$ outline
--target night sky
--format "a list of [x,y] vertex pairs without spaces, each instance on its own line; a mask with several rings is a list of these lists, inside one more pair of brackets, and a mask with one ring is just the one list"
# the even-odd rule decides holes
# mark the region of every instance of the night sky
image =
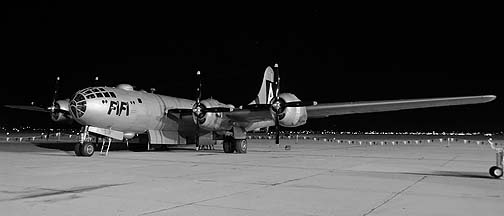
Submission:
[[[122,83],[129,83],[139,89],[155,88],[158,94],[194,99],[196,86],[195,72],[200,69],[203,74],[203,96],[239,106],[250,102],[258,91],[266,66],[280,63],[281,91],[293,93],[301,99],[331,102],[461,96],[491,94],[499,96],[495,101],[486,104],[369,114],[336,116],[320,120],[311,120],[303,129],[331,129],[357,131],[477,131],[488,132],[503,131],[504,90],[503,79],[497,76],[503,72],[501,24],[497,24],[497,15],[478,6],[404,5],[354,5],[308,6],[232,5],[192,5],[121,3],[125,5],[49,3],[41,2],[30,5],[12,5],[8,12],[8,22],[3,31],[3,54],[1,96],[3,104],[28,104],[33,101],[42,105],[50,103],[55,77],[61,76],[60,98],[67,98],[79,89],[95,85],[94,77],[99,76],[98,85],[113,86]],[[31,125],[42,128],[51,124],[47,114],[13,110],[1,107],[0,125]]]

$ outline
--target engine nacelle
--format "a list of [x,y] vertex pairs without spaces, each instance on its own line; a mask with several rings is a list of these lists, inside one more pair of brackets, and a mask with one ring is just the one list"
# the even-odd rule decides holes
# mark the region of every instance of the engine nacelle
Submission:
[[[279,115],[279,124],[284,127],[295,127],[300,126],[305,124],[308,116],[306,111],[306,107],[286,107],[284,111]],[[280,100],[282,100],[285,102],[291,102],[300,101],[294,94],[288,93],[281,93],[280,95],[279,93]]]
[[51,114],[51,119],[56,122],[61,123],[71,123],[73,119],[72,118],[69,111],[69,99],[65,99],[67,100],[57,100],[55,103],[55,108],[58,110],[62,110],[67,112],[60,112],[56,111]]
[[[216,112],[204,112],[202,116],[203,117],[197,117],[194,113],[193,116],[193,120],[196,125],[198,120],[199,121],[200,127],[204,129],[216,131],[214,130],[229,130],[233,127],[232,126],[229,122],[223,120],[222,115],[222,113]],[[201,104],[206,108],[217,107],[221,107],[234,108],[234,106],[232,105],[224,104],[214,99],[206,99],[201,101]]]

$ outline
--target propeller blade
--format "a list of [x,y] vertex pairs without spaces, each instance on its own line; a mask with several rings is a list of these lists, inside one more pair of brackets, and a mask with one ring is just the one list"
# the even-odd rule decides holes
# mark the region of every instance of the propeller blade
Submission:
[[57,99],[59,87],[59,82],[60,78],[59,75],[56,79],[55,86],[53,94],[51,106],[54,107]]
[[179,108],[177,109],[169,109],[168,112],[169,113],[186,114],[192,114],[193,110],[192,112],[192,109],[187,109]]
[[212,107],[208,108],[204,108],[203,111],[204,112],[229,112],[233,111],[233,108],[223,107]]
[[297,101],[293,102],[289,102],[285,103],[284,107],[301,107],[317,105],[317,102],[315,101]]
[[200,120],[199,122],[200,115],[204,113],[204,106],[201,106],[201,94],[202,96],[201,90],[202,86],[201,77],[201,72],[198,70],[196,74],[197,76],[198,85],[197,90],[197,95],[196,102],[192,110],[191,110],[196,117],[196,121],[195,140],[196,149],[198,152],[199,148],[199,138]]
[[201,92],[202,85],[201,80],[201,73],[198,69],[197,74],[198,85],[197,92],[197,99],[196,101],[198,105],[200,104],[201,96],[202,95]]
[[275,142],[278,146],[279,142],[279,119],[278,115],[275,115],[275,126],[276,140]]
[[274,68],[274,80],[275,80],[273,92],[274,95],[272,96],[278,100],[280,85],[279,67],[278,63],[275,63]]
[[260,110],[267,110],[271,108],[271,104],[252,104],[248,105],[242,106],[242,109]]
[[18,105],[5,105],[5,107],[16,109],[27,110],[31,111],[46,112],[50,112],[50,110],[46,108],[35,106]]
[[199,132],[200,124],[198,120],[197,122],[195,136],[195,143],[196,149],[198,152],[199,148]]

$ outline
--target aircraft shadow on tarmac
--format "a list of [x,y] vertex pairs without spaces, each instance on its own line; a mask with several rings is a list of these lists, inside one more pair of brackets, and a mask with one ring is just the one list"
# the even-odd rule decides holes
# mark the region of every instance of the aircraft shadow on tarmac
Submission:
[[[73,151],[76,144],[76,142],[30,142],[34,145],[40,148],[59,150],[67,152],[69,151]],[[109,151],[122,151],[126,150],[136,152],[142,152],[147,150],[141,147],[130,144],[129,148],[125,143],[112,143],[110,147]],[[191,152],[195,152],[193,144],[188,146],[176,146],[165,148],[156,148],[150,151],[162,151]],[[206,153],[214,153],[223,152],[218,150],[212,149],[212,150],[209,149],[205,150],[201,150],[201,152]],[[96,145],[95,151],[99,152],[101,148],[101,143]]]
[[434,171],[429,173],[409,172],[400,172],[399,174],[417,175],[428,176],[450,177],[470,178],[492,179],[496,179],[488,175],[488,173],[484,172],[474,172],[454,171]]
[[[59,150],[64,151],[74,151],[75,146],[76,142],[32,142],[32,144],[38,147],[42,148]],[[110,151],[128,150],[127,146],[125,144],[121,143],[112,143],[110,147]],[[99,151],[101,147],[101,144],[97,144],[97,149],[95,149],[95,151]]]

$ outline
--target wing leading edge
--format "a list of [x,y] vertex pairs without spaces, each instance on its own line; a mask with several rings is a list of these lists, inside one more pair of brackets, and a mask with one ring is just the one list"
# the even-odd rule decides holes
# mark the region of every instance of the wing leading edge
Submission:
[[474,104],[490,102],[497,97],[493,95],[484,95],[480,96],[453,97],[437,98],[414,99],[396,100],[372,101],[338,103],[328,103],[311,106],[306,107],[308,116],[310,118],[320,118],[335,115],[341,115],[363,113],[380,112],[422,108],[435,107],[459,105]]

